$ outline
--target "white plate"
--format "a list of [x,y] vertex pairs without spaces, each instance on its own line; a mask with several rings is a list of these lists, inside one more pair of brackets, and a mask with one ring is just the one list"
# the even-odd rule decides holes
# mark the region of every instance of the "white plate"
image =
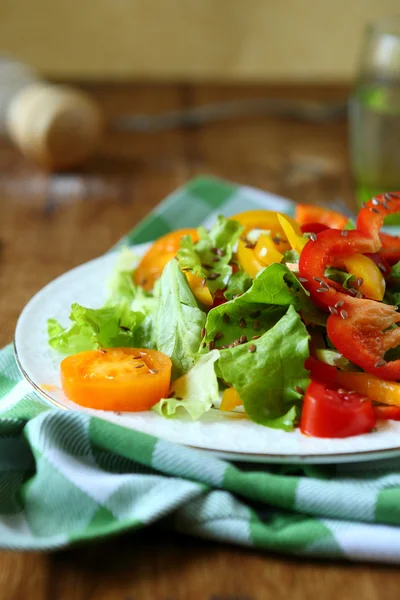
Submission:
[[[227,415],[213,409],[197,422],[192,422],[186,418],[166,419],[153,412],[127,413],[120,415],[108,412],[84,409],[69,401],[64,395],[60,387],[59,366],[62,357],[47,345],[47,318],[52,317],[67,325],[71,303],[77,302],[85,306],[96,308],[104,304],[106,293],[106,283],[115,263],[115,254],[108,254],[74,269],[59,277],[37,293],[27,305],[18,320],[15,337],[15,348],[18,364],[24,376],[45,399],[63,409],[83,410],[113,422],[175,442],[209,451],[226,458],[261,462],[292,463],[318,463],[351,462],[400,456],[400,422],[388,422],[380,424],[377,432],[343,439],[321,439],[304,437],[298,430],[289,433],[260,426],[236,414]],[[135,247],[136,252],[141,255],[148,245]]]

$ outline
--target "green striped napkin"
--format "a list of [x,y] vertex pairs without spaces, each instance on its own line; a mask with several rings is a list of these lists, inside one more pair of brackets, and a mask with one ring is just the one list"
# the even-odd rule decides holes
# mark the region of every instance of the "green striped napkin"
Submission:
[[[0,547],[16,549],[57,549],[76,542],[97,538],[156,523],[190,535],[297,555],[400,563],[400,460],[321,467],[271,466],[235,464],[76,412],[69,412],[51,408],[34,393],[18,372],[12,349],[9,345],[0,352]],[[263,207],[290,211],[293,205],[287,200],[252,189],[201,177],[174,193],[125,238],[124,242],[140,243],[154,238],[174,228],[208,223],[219,213],[229,215],[242,210]]]

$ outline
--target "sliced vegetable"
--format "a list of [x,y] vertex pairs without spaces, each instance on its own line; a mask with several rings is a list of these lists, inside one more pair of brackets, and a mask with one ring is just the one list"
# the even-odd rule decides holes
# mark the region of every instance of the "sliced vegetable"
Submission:
[[215,350],[200,358],[189,372],[172,383],[168,396],[161,399],[153,408],[157,412],[163,416],[168,417],[172,417],[182,412],[187,412],[193,420],[197,420],[215,404],[219,399],[219,390],[217,377],[215,371],[215,363],[219,357],[219,352]]
[[292,430],[297,420],[303,391],[309,383],[308,373],[303,364],[309,354],[309,335],[297,312],[291,305],[285,315],[268,331],[262,335],[259,339],[221,350],[218,365],[219,374],[225,382],[234,387],[242,401],[247,415],[253,421],[271,427]]
[[335,378],[337,384],[348,389],[354,390],[358,393],[363,395],[374,401],[384,404],[394,405],[400,407],[400,383],[392,381],[387,381],[369,374],[360,372],[351,372],[337,371]]
[[[301,235],[300,225],[293,219],[287,215],[275,211],[263,210],[254,210],[250,211],[239,213],[230,218],[240,222],[244,227],[243,235],[254,229],[269,231],[272,237],[280,237],[283,243],[286,239],[283,229],[278,219],[278,215],[284,216],[292,226],[297,234]],[[285,251],[290,248],[284,248]]]
[[240,406],[242,406],[242,402],[236,390],[232,387],[228,387],[228,388],[224,390],[220,407],[220,410],[226,412],[231,411]]
[[342,258],[341,260],[348,272],[353,274],[357,279],[360,282],[357,288],[359,292],[368,298],[381,301],[384,297],[386,285],[385,283],[385,279],[381,271],[372,259],[362,254],[357,254],[353,256]]
[[254,245],[248,243],[239,239],[237,253],[237,258],[241,266],[246,273],[251,277],[255,279],[260,272],[264,269],[266,265],[262,262],[258,256],[254,251]]
[[306,391],[303,403],[300,425],[301,432],[306,435],[324,438],[342,438],[369,432],[376,426],[375,412],[371,402],[359,394],[351,393],[341,389],[334,389],[316,380],[312,380]]
[[329,229],[329,227],[321,223],[306,223],[301,226],[301,229],[302,233],[313,233],[317,234],[324,230]]
[[139,348],[110,348],[83,352],[69,356],[61,362],[61,379],[63,390],[69,399],[79,405],[100,410],[126,411],[127,412],[148,410],[164,396],[168,394],[170,382],[172,362],[168,357],[158,351]]
[[155,323],[157,349],[171,358],[173,365],[173,374],[174,378],[190,370],[195,363],[206,318],[206,314],[200,309],[190,289],[185,276],[180,270],[177,260],[171,260],[166,266],[160,279],[159,300],[159,305]]
[[259,237],[255,247],[254,252],[258,259],[264,266],[268,266],[274,263],[280,263],[283,258],[283,254],[277,250],[277,246],[273,241],[270,235],[266,234],[261,234]]
[[185,274],[190,288],[197,300],[198,300],[204,305],[210,307],[213,305],[213,298],[209,289],[205,283],[205,278],[200,277],[189,271],[185,272]]
[[[300,256],[299,263],[299,274],[305,280],[304,285],[310,293],[313,300],[317,306],[323,307],[327,310],[337,302],[346,298],[344,289],[334,281],[326,277],[325,272],[328,266],[336,264],[341,260],[352,257],[357,254],[363,254],[367,252],[374,252],[376,249],[374,241],[357,231],[349,231],[343,232],[333,229],[322,231],[314,240],[308,241]],[[337,291],[342,291],[342,295],[338,296]]]
[[393,420],[400,421],[400,407],[396,406],[375,406],[374,409],[377,420]]
[[180,229],[167,234],[158,239],[145,254],[134,272],[134,280],[135,284],[140,286],[147,290],[153,289],[154,284],[160,277],[166,264],[175,257],[180,247],[181,239],[186,236],[190,236],[193,242],[198,241],[198,234],[196,229]]
[[400,359],[388,362],[384,359],[387,351],[400,345],[400,328],[393,325],[400,322],[400,314],[396,311],[397,307],[380,303],[370,300],[347,297],[343,306],[338,309],[336,314],[330,314],[327,323],[327,333],[334,346],[347,358],[352,362],[370,373],[387,380],[400,380]]
[[327,209],[316,205],[303,204],[297,203],[295,209],[295,220],[302,225],[308,223],[316,223],[324,225],[330,228],[339,229],[343,229],[348,221],[347,217],[336,211]]
[[71,354],[83,351],[107,347],[136,347],[141,346],[152,347],[154,343],[153,318],[144,312],[132,311],[127,301],[123,301],[118,304],[97,309],[87,308],[75,303],[71,307],[70,321],[71,325],[66,329],[54,319],[48,319],[48,329],[49,343],[52,348],[64,354]]
[[222,290],[226,288],[234,271],[232,261],[233,249],[244,227],[236,221],[219,216],[215,224],[208,233],[202,226],[198,230],[200,238],[197,243],[193,243],[188,237],[182,239],[180,248],[178,254],[180,268],[186,272],[188,271],[197,276],[202,280],[206,280],[207,287],[213,297],[217,290]]
[[278,220],[292,249],[293,249],[300,254],[307,242],[307,239],[302,235],[298,235],[298,226],[295,228],[292,223],[288,220],[286,216],[278,214]]

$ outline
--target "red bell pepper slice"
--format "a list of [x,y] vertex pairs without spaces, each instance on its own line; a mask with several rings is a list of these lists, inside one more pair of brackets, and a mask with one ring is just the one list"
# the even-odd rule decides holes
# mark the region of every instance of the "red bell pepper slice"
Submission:
[[307,389],[304,397],[300,423],[300,429],[302,433],[311,436],[325,438],[342,438],[369,432],[376,424],[376,418],[373,406],[370,400],[364,399],[360,394],[348,392],[339,388],[334,388],[312,379]]
[[337,370],[334,366],[324,363],[313,356],[309,356],[305,362],[305,368],[310,371],[311,378],[319,381],[325,384],[335,384]]
[[400,421],[400,407],[396,406],[375,406],[374,409],[377,420],[393,420]]
[[325,277],[325,271],[328,266],[332,266],[340,258],[353,256],[355,254],[375,253],[376,249],[374,241],[370,238],[355,230],[351,231],[343,231],[332,229],[328,229],[318,234],[306,244],[300,255],[299,264],[299,273],[304,283],[304,287],[310,292],[312,299],[316,305],[327,310],[341,300],[347,297],[348,292],[337,283]]
[[391,265],[396,264],[400,259],[400,238],[384,233],[379,234],[382,246],[380,250],[380,255]]
[[371,300],[346,297],[343,306],[337,314],[331,314],[327,321],[327,333],[331,341],[344,356],[367,372],[386,380],[400,380],[400,360],[388,362],[384,359],[385,353],[390,349],[400,345],[400,327],[390,328],[400,321],[400,315],[393,306]]
[[[382,255],[382,247],[380,252],[372,253],[366,253],[365,255],[373,261],[377,265],[386,280],[390,276],[391,272],[391,266],[387,260],[385,256]],[[400,242],[399,244],[399,261],[400,259]],[[380,238],[382,235],[380,233]]]
[[391,265],[400,260],[400,238],[381,233],[380,230],[386,216],[400,211],[400,192],[392,192],[382,194],[373,198],[363,205],[358,215],[356,225],[357,229],[364,234],[373,238],[378,246],[380,241],[381,248],[380,252]]
[[367,254],[376,253],[380,247],[379,231],[385,215],[400,211],[400,193],[392,193],[373,198],[361,210],[357,220],[357,231],[348,231],[326,230],[317,235],[306,244],[300,256],[299,265],[299,273],[315,304],[331,312],[327,322],[327,333],[332,342],[343,355],[366,371],[386,380],[400,380],[400,359],[387,363],[384,356],[388,350],[400,345],[400,327],[392,328],[400,319],[395,307],[371,300],[356,298],[324,275],[326,267],[335,264],[335,260],[356,254]]

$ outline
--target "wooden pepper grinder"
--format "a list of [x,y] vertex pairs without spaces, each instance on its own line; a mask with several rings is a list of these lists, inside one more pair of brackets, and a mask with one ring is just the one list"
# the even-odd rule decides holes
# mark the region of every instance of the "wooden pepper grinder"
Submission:
[[47,170],[55,171],[80,165],[95,152],[99,146],[104,126],[104,120],[101,110],[90,96],[71,87],[54,85],[39,80],[30,68],[14,61],[0,58],[0,127],[9,137],[26,157]]

